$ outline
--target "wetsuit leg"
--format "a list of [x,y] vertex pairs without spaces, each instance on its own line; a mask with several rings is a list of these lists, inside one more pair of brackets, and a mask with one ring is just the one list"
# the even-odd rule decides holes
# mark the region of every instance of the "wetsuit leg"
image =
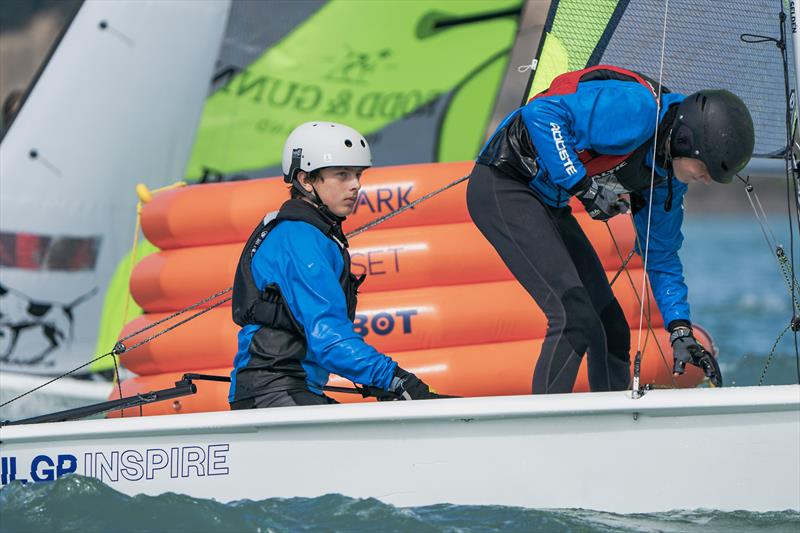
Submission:
[[621,307],[613,293],[599,257],[577,221],[570,211],[559,211],[555,219],[557,225],[583,285],[588,292],[593,306],[602,323],[603,340],[590,345],[587,360],[589,383],[591,391],[625,390],[629,385],[630,377],[630,329]]
[[319,405],[336,404],[337,402],[330,397],[318,395],[307,390],[291,390],[287,391],[268,392],[247,400],[238,401],[231,404],[231,409],[235,410],[253,408],[260,408],[283,407],[309,405]]
[[546,206],[526,184],[504,175],[489,167],[476,165],[470,177],[467,195],[468,209],[475,224],[494,247],[511,272],[542,309],[548,320],[548,327],[532,381],[532,392],[537,393],[563,393],[572,391],[582,357],[591,343],[597,347],[604,343],[601,323],[553,217],[553,209]]

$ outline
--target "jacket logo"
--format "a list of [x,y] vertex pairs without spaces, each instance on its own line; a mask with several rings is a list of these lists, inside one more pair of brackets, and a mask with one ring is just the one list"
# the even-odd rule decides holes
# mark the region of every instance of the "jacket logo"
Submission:
[[573,175],[577,173],[577,170],[574,165],[564,142],[560,127],[558,124],[550,122],[551,130],[556,149],[558,152],[559,156],[568,175]]

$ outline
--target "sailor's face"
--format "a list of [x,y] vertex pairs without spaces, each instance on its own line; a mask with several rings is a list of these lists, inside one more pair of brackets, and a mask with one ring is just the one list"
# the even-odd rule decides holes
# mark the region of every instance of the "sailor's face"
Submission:
[[676,178],[681,182],[688,185],[695,182],[699,182],[707,184],[711,183],[712,179],[705,164],[701,161],[696,159],[682,157],[673,159],[673,171]]
[[[312,183],[323,203],[336,215],[342,217],[350,216],[355,207],[358,194],[361,187],[360,180],[364,169],[360,167],[328,167],[320,170],[321,179]],[[311,183],[302,180],[302,185],[311,193]]]

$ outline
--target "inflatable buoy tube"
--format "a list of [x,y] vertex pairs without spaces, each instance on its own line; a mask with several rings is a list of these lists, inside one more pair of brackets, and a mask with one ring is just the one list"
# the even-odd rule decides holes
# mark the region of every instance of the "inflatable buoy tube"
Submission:
[[[415,228],[375,229],[356,236],[351,242],[352,272],[357,275],[368,274],[360,290],[362,293],[509,280],[514,278],[489,243],[471,222]],[[138,305],[146,312],[170,312],[182,309],[230,286],[244,242],[167,250],[146,257],[136,267],[131,277],[131,292]],[[577,217],[595,248],[602,263],[607,270],[617,270],[623,261],[605,226],[590,220],[586,213],[579,213]],[[615,232],[620,252],[625,255],[633,248],[634,236],[628,220],[618,216],[620,222],[629,224]],[[636,255],[629,264],[629,268],[642,264]]]
[[[142,228],[149,241],[162,249],[170,249],[202,245],[244,242],[258,223],[266,214],[279,208],[289,197],[288,187],[280,177],[263,179],[192,186],[160,193],[144,206],[142,213]],[[354,212],[345,222],[344,229],[350,231],[402,207],[470,173],[473,162],[454,162],[370,168],[365,172]],[[470,221],[465,201],[466,181],[381,224],[382,229],[466,222]],[[575,201],[570,203],[576,213],[584,211],[580,202]]]
[[[547,319],[529,295],[516,281],[497,282],[381,292],[361,295],[353,329],[383,353],[453,346],[544,338]],[[152,374],[161,372],[220,367],[230,363],[236,351],[238,326],[233,323],[229,304],[217,307],[135,350],[121,355],[122,365],[138,374]],[[638,324],[640,306],[628,279],[622,279],[613,287],[629,324]],[[151,313],[138,317],[123,329],[122,336],[164,318],[165,314]],[[654,328],[660,328],[663,323],[653,303],[651,322]],[[154,332],[148,331],[126,341],[130,346]],[[642,269],[631,272],[637,288],[641,285]],[[168,322],[158,326],[159,330],[169,326]]]
[[[212,244],[244,242],[258,222],[269,212],[278,209],[289,197],[288,187],[281,178],[201,185],[159,194],[143,208],[142,227],[150,242],[163,249]],[[403,206],[469,173],[474,165],[470,162],[457,162],[398,166],[369,169],[365,172],[355,211],[348,219],[345,229],[349,231]],[[386,222],[383,227],[404,227],[470,221],[465,204],[465,182],[442,193],[435,200],[423,203],[403,215]]]

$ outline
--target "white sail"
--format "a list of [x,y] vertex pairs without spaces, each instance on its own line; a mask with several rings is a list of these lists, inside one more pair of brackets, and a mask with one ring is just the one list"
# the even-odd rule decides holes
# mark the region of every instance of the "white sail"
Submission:
[[0,369],[30,373],[59,373],[87,361],[93,356],[103,295],[117,264],[130,247],[135,217],[135,185],[141,182],[153,187],[181,179],[212,76],[229,9],[229,1],[177,2],[135,0],[110,2],[89,0],[81,7],[0,145],[0,235],[2,250],[0,277]]

